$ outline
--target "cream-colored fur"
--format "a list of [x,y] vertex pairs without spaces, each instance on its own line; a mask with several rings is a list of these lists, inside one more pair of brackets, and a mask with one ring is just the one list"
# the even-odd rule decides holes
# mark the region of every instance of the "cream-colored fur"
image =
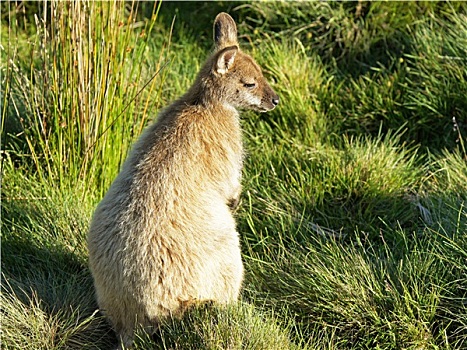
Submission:
[[133,147],[119,174],[94,213],[88,237],[89,261],[94,281],[99,307],[109,320],[125,346],[131,345],[135,326],[140,325],[150,330],[164,317],[181,314],[186,307],[195,302],[208,300],[223,303],[237,300],[242,283],[243,271],[238,234],[231,210],[238,202],[243,156],[241,132],[237,108],[247,108],[262,111],[272,110],[280,100],[267,83],[255,61],[238,48],[236,24],[228,14],[220,13],[214,21],[215,50],[202,68],[194,84],[185,95],[161,112],[155,123],[148,127]]

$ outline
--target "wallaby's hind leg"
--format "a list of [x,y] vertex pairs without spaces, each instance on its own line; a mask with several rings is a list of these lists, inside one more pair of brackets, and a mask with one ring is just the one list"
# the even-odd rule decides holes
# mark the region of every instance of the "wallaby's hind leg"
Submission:
[[119,340],[118,347],[117,345],[116,350],[121,350],[130,349],[132,348],[133,340],[133,333],[131,336],[128,334],[124,335],[120,335],[118,336]]
[[131,349],[132,347],[133,342],[134,338],[134,334],[133,327],[125,327],[120,324],[116,324],[115,329],[116,335],[117,333],[118,343],[117,350]]

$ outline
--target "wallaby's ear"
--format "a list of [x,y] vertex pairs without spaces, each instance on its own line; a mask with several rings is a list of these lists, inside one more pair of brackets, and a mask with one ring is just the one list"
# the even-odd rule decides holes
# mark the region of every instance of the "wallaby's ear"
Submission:
[[223,75],[227,73],[234,63],[236,55],[238,51],[238,47],[236,46],[230,46],[232,47],[227,47],[221,50],[218,54],[215,69],[216,73]]
[[225,47],[237,45],[238,46],[237,32],[237,28],[234,20],[229,14],[222,12],[217,15],[214,22],[214,40],[217,51]]

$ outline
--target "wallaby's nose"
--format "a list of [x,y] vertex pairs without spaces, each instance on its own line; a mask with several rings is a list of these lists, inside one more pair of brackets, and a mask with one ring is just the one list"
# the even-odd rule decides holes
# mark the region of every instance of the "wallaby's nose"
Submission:
[[277,96],[273,98],[272,101],[273,105],[276,106],[279,104],[279,97]]

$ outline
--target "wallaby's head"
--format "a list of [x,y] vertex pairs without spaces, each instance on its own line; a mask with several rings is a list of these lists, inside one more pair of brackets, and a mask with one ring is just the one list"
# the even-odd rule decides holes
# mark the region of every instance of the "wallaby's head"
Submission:
[[215,50],[213,54],[205,67],[209,72],[205,71],[203,75],[205,75],[204,81],[205,85],[209,87],[214,98],[221,100],[220,102],[236,108],[240,108],[251,109],[262,112],[270,111],[276,107],[279,102],[279,97],[269,85],[263,75],[261,69],[255,61],[251,57],[240,50],[237,37],[237,30],[236,25],[231,16],[226,13],[219,13],[215,19],[214,24],[214,36]]

